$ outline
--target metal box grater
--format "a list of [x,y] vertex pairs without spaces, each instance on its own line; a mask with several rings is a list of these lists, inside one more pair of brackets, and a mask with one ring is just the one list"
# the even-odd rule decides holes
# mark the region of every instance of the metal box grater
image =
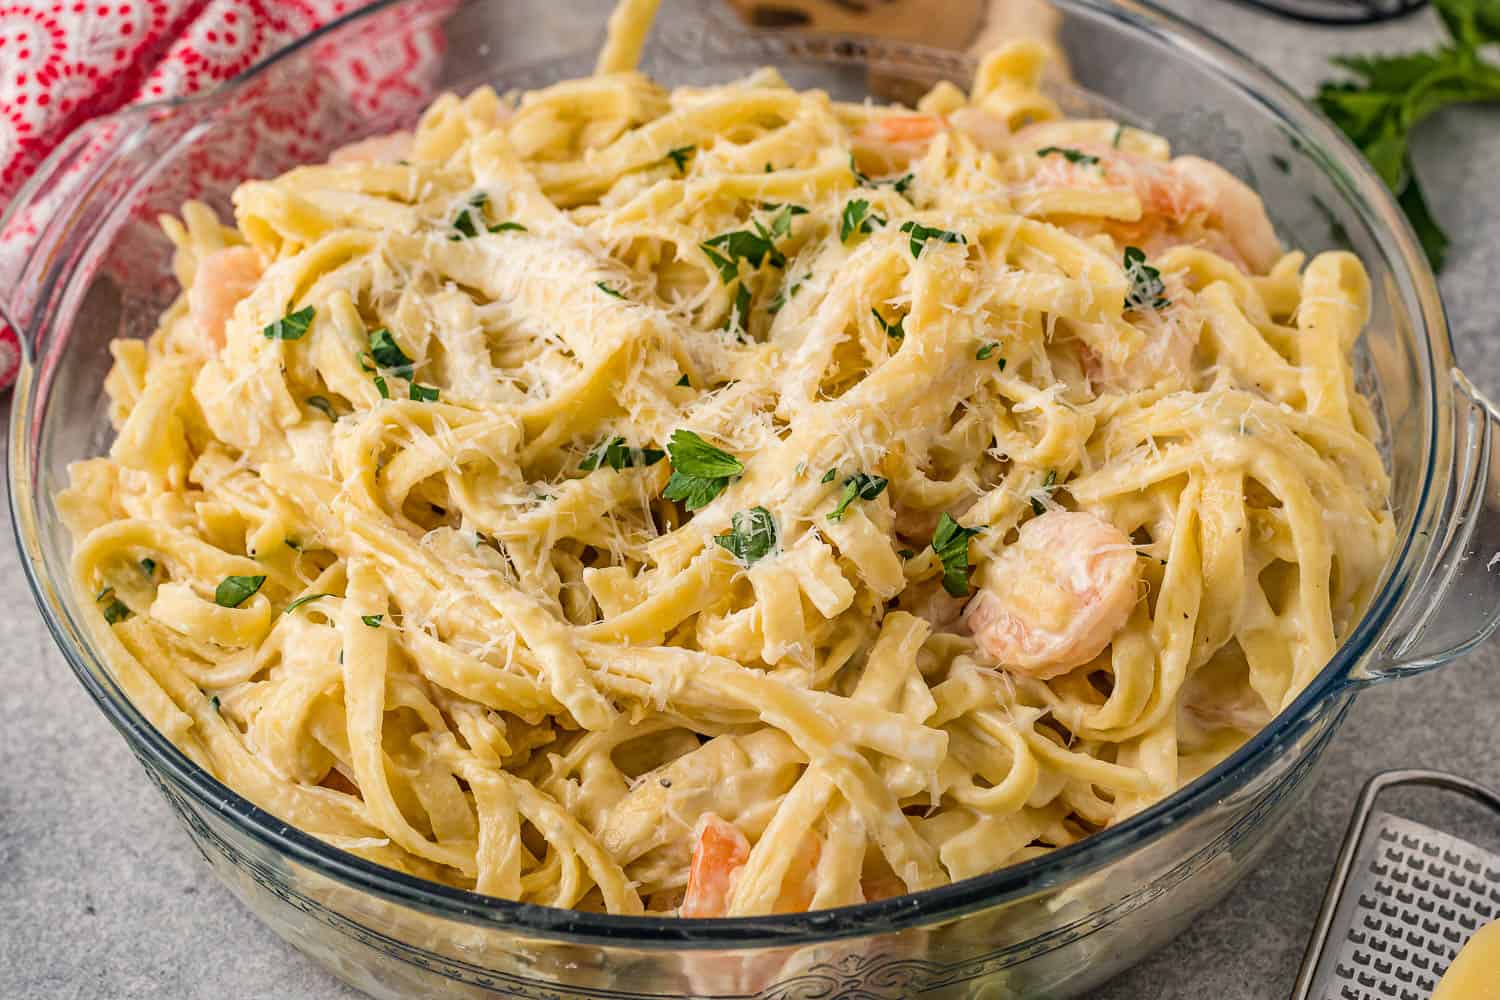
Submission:
[[1500,812],[1500,797],[1485,787],[1453,775],[1428,771],[1391,771],[1376,776],[1366,786],[1358,801],[1293,994],[1293,1000],[1427,1000],[1457,953],[1476,929],[1500,917],[1500,856],[1439,830],[1373,808],[1380,793],[1395,787],[1426,786],[1458,793]]

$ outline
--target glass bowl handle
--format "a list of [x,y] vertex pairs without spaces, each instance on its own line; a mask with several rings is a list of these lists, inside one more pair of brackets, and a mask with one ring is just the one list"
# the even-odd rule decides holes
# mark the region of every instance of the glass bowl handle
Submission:
[[1500,411],[1456,368],[1452,372],[1454,429],[1447,458],[1453,468],[1448,488],[1419,532],[1425,535],[1430,547],[1406,589],[1408,596],[1385,629],[1375,655],[1356,672],[1355,680],[1376,680],[1418,673],[1468,652],[1489,637],[1500,624],[1500,431]]

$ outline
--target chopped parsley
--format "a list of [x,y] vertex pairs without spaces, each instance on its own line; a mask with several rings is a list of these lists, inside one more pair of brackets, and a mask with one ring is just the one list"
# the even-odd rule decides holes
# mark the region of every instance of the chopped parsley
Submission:
[[217,587],[215,593],[215,601],[220,607],[237,608],[259,591],[266,578],[263,574],[253,576],[227,576]]
[[314,395],[306,398],[305,401],[307,405],[322,412],[331,421],[337,422],[338,416],[331,403],[327,398],[320,395]]
[[315,315],[314,306],[307,306],[286,315],[263,328],[262,333],[267,339],[292,340],[299,340],[306,334]]
[[371,628],[379,628],[384,615],[364,615],[360,617],[364,625]]
[[734,478],[743,473],[745,467],[736,457],[708,443],[693,431],[678,428],[666,446],[674,470],[662,495],[667,499],[683,501],[688,511],[694,511],[705,506],[718,496]]
[[741,336],[748,331],[748,318],[751,310],[752,302],[751,293],[741,279],[736,290],[731,311],[726,316],[722,328]]
[[498,232],[505,228],[522,228],[518,224],[510,223],[494,226],[488,224],[485,212],[489,196],[484,192],[478,192],[471,196],[455,217],[450,227],[455,231],[449,235],[449,241],[456,241],[477,236],[484,232]]
[[[1048,471],[1040,489],[1049,495],[1052,488],[1057,483],[1057,474],[1055,469]],[[1040,516],[1046,512],[1046,506],[1038,497],[1032,496],[1030,501],[1034,514]]]
[[323,598],[333,596],[327,593],[316,593],[301,597],[290,604],[284,609],[283,614],[289,615],[298,608],[310,602]]
[[128,619],[133,614],[128,606],[118,599],[112,587],[105,587],[96,597],[96,603],[103,603],[102,614],[108,624],[112,625]]
[[773,316],[784,307],[789,299],[797,294],[808,276],[804,275],[804,277],[782,285],[775,297],[768,307],[768,313]]
[[968,242],[962,234],[928,226],[912,221],[902,224],[900,231],[910,235],[910,249],[914,259],[919,258],[928,240],[937,240],[944,243],[964,245]]
[[892,178],[878,180],[872,178],[860,171],[855,160],[853,153],[850,153],[849,160],[850,169],[858,186],[863,187],[876,187],[886,185],[890,186],[899,194],[905,197],[914,179],[914,174],[911,172]]
[[440,388],[424,386],[412,381],[409,387],[409,398],[414,401],[429,402],[439,401]]
[[837,477],[837,470],[834,468],[829,468],[819,482],[826,484],[831,482]]
[[139,564],[144,574],[149,577],[154,576],[157,564],[154,560],[148,557],[140,560]]
[[857,472],[845,481],[843,494],[836,508],[828,514],[828,520],[841,521],[848,507],[856,500],[875,500],[886,488],[888,481],[885,477],[871,476],[862,472]]
[[748,567],[772,552],[777,545],[777,530],[774,518],[770,511],[759,505],[746,510],[737,512],[732,516],[732,530],[726,534],[715,536],[715,542],[730,552],[743,564]]
[[840,233],[841,242],[847,244],[853,236],[870,234],[875,226],[885,226],[886,220],[869,212],[869,202],[864,199],[851,199],[844,207],[841,218]]
[[979,349],[976,354],[976,360],[986,360],[994,355],[999,346],[997,342],[988,342]]
[[872,313],[877,323],[888,338],[899,341],[904,340],[904,315],[900,316],[894,324],[886,321],[877,308],[872,307]]
[[522,224],[512,221],[507,221],[488,228],[491,233],[496,233],[510,231],[529,232],[528,228]]
[[998,359],[998,368],[1001,372],[1005,371],[1007,363],[1006,358],[1002,357]]
[[685,173],[688,160],[695,154],[697,148],[693,145],[687,145],[669,150],[665,158],[673,163],[680,173]]
[[947,512],[942,512],[931,542],[931,547],[943,566],[942,584],[946,592],[955,597],[966,597],[970,589],[968,579],[970,567],[968,556],[968,541],[981,532],[983,528],[967,528],[958,524]]
[[216,714],[220,713],[221,709],[221,702],[218,695],[214,695],[209,698],[209,705]]
[[1099,164],[1099,158],[1072,148],[1052,146],[1037,149],[1036,156],[1044,158],[1050,155],[1059,155],[1065,158],[1069,163],[1087,166]]
[[677,381],[675,384],[680,387],[691,387],[691,384],[688,375],[684,373]]
[[287,548],[300,553],[302,551],[302,546],[300,542],[291,538],[284,538],[284,543]]
[[637,449],[626,446],[624,437],[618,436],[602,442],[589,452],[579,465],[580,470],[590,472],[604,465],[617,471],[636,466],[652,466],[666,456],[664,451],[649,448]]
[[390,399],[390,395],[387,383],[383,376],[376,375],[373,380],[375,386],[379,394],[382,399]]
[[786,257],[775,245],[775,240],[790,233],[793,217],[808,212],[804,207],[790,204],[780,204],[768,227],[758,219],[751,219],[751,228],[727,232],[711,238],[700,245],[718,271],[724,284],[732,282],[739,274],[739,261],[744,260],[753,268],[758,268],[768,261],[775,268],[785,267]]
[[1146,264],[1146,253],[1137,247],[1127,246],[1123,253],[1123,265],[1126,277],[1131,281],[1131,288],[1125,299],[1125,308],[1131,310],[1140,310],[1148,308],[1160,310],[1171,304],[1165,293],[1165,286],[1161,278],[1159,270]]
[[603,281],[599,281],[595,283],[596,287],[606,294],[617,299],[624,299],[624,295]]
[[368,339],[371,356],[378,366],[402,377],[410,377],[415,363],[401,349],[388,329],[381,327],[371,332]]

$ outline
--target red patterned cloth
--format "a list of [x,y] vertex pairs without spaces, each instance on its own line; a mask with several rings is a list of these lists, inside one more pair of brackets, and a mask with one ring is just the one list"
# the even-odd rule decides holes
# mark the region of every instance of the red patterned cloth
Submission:
[[[369,0],[124,0],[117,2],[81,2],[75,0],[0,0],[0,211],[51,150],[81,123],[134,103],[195,94],[213,88],[327,22],[364,5]],[[416,42],[393,61],[357,51],[338,54],[338,72],[375,105],[383,94],[412,92],[411,81],[441,48]],[[35,233],[28,219],[14,219],[0,235],[0,280],[17,273]],[[14,380],[19,355],[16,334],[0,321],[0,391]],[[13,290],[0,286],[0,296]]]

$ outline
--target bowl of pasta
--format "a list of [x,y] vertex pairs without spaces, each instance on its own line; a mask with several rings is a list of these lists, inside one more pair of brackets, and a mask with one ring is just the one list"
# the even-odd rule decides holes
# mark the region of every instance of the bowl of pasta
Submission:
[[7,216],[41,241],[3,307],[26,347],[11,427],[9,485],[16,532],[39,606],[70,664],[232,892],[292,944],[372,996],[669,997],[1066,996],[1097,985],[1179,931],[1271,845],[1359,688],[1449,661],[1491,634],[1500,610],[1490,459],[1494,410],[1455,369],[1435,283],[1399,211],[1357,154],[1272,76],[1228,48],[1144,5],[1062,0],[1003,23],[974,4],[952,49],[868,36],[755,30],[705,4],[403,0],[348,16],[204,98],[144,107],[84,126],[56,151]]

